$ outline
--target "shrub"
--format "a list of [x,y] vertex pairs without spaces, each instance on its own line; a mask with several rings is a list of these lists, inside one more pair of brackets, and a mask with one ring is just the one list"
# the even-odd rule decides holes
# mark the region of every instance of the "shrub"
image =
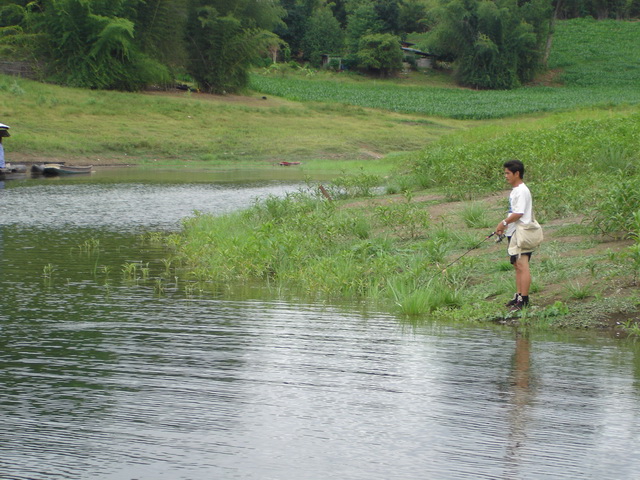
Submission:
[[403,55],[400,46],[398,38],[390,34],[371,34],[363,37],[360,41],[357,55],[359,67],[363,69],[375,72],[383,76],[388,76],[402,69],[402,61]]
[[134,24],[130,20],[116,16],[118,5],[107,7],[109,11],[99,16],[93,12],[91,3],[79,0],[52,0],[51,4],[43,12],[37,20],[47,39],[53,72],[53,79],[68,85],[81,87],[107,89],[138,90],[151,83],[166,83],[169,79],[168,69],[140,52],[134,42]]
[[619,178],[610,185],[601,202],[596,205],[592,212],[590,222],[595,232],[598,233],[612,235],[616,237],[632,237],[637,231],[638,224],[637,213],[640,209],[640,176],[625,177],[624,172],[620,172]]

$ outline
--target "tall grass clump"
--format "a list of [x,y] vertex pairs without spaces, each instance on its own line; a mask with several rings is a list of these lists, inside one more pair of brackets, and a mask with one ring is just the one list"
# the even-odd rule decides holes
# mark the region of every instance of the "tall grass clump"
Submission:
[[[322,200],[312,195],[298,192],[281,197],[271,196],[259,202],[246,211],[220,217],[198,214],[184,221],[184,231],[180,239],[180,252],[190,269],[202,267],[208,272],[210,280],[219,281],[258,279],[282,282],[295,278],[299,281],[303,271],[310,272],[304,279],[305,289],[312,289],[320,282],[311,278],[317,274],[319,278],[328,277],[328,272],[320,264],[339,257],[340,270],[347,271],[351,268],[365,268],[355,266],[359,257],[384,257],[384,249],[351,249],[351,244],[347,239],[360,241],[367,236],[366,219],[355,219],[339,211],[332,202]],[[352,280],[336,279],[347,290],[355,287]]]
[[492,224],[488,216],[487,208],[481,204],[476,202],[473,202],[465,207],[461,213],[461,217],[465,224],[469,228],[487,228],[493,225]]
[[593,209],[590,223],[595,233],[624,238],[636,235],[638,224],[637,214],[640,210],[640,174],[629,174],[629,170],[618,170],[615,180],[610,183],[607,189],[603,194],[601,200]]
[[459,307],[462,303],[460,293],[456,290],[446,285],[439,281],[433,280],[429,281],[426,285],[419,286],[414,283],[408,283],[401,280],[389,283],[389,287],[392,293],[396,308],[401,314],[408,316],[422,316],[443,308]]
[[631,223],[631,228],[628,236],[633,239],[634,243],[626,249],[625,255],[629,261],[633,276],[633,281],[634,285],[638,285],[638,278],[640,275],[640,207],[633,215],[633,219]]
[[[168,244],[174,247],[176,260],[192,277],[197,273],[199,281],[231,283],[253,281],[260,281],[278,288],[283,287],[305,294],[320,294],[326,297],[377,297],[392,298],[388,281],[396,279],[407,284],[415,283],[421,285],[427,277],[431,277],[430,269],[444,258],[447,248],[436,239],[407,243],[408,239],[428,235],[425,210],[418,202],[402,202],[399,206],[409,205],[417,218],[408,231],[397,234],[374,210],[359,206],[345,207],[309,191],[300,191],[280,197],[271,196],[256,202],[249,210],[218,217],[197,213],[183,222],[183,231],[166,239]],[[431,245],[433,252],[424,246]]]

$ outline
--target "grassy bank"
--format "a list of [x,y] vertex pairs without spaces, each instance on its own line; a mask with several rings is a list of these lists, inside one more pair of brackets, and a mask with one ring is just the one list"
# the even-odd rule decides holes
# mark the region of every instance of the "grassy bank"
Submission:
[[[531,169],[527,179],[534,193],[536,208],[544,219],[547,240],[532,262],[534,282],[532,295],[536,306],[516,320],[542,326],[601,326],[638,317],[638,293],[640,219],[632,216],[640,207],[640,172],[637,167],[640,148],[640,111],[612,118],[563,123],[527,134],[509,133],[480,142],[460,143],[449,137],[414,155],[415,173],[386,181],[387,193],[404,189],[403,193],[372,196],[372,177],[340,179],[329,187],[333,203],[314,189],[281,199],[273,197],[245,212],[223,217],[199,215],[186,221],[183,233],[170,238],[182,265],[201,284],[229,284],[260,281],[277,291],[290,291],[314,298],[361,298],[413,319],[437,318],[461,321],[486,321],[506,318],[504,303],[514,292],[513,273],[502,246],[488,241],[472,251],[506,213],[506,192],[500,162],[519,152]],[[602,140],[603,132],[613,141],[587,155]]]
[[295,102],[270,97],[263,101],[262,95],[240,97],[218,96],[181,92],[134,94],[64,88],[0,75],[0,121],[12,126],[12,137],[6,144],[8,159],[16,161],[33,159],[60,158],[95,164],[110,163],[143,163],[180,164],[186,162],[212,166],[218,165],[269,164],[284,160],[305,162],[321,158],[334,169],[344,160],[376,160],[391,152],[416,149],[448,132],[468,127],[469,123],[443,119],[436,119],[369,110],[358,107]]
[[[351,172],[326,185],[333,200],[329,202],[316,188],[282,198],[270,198],[247,211],[221,217],[197,215],[185,221],[183,233],[167,238],[175,257],[167,260],[167,270],[184,278],[189,291],[252,283],[316,299],[359,298],[417,321],[430,317],[469,322],[505,319],[504,301],[513,294],[513,273],[501,246],[488,240],[473,250],[505,214],[507,193],[500,166],[504,159],[518,157],[525,161],[538,215],[545,225],[547,241],[533,259],[533,307],[516,321],[543,326],[596,326],[638,319],[637,281],[640,274],[640,218],[633,215],[640,209],[640,122],[638,72],[632,65],[639,53],[627,44],[637,38],[638,24],[580,21],[563,23],[554,44],[555,79],[565,83],[561,86],[536,86],[509,92],[477,92],[453,87],[439,74],[434,88],[410,78],[388,81],[346,77],[260,77],[258,81],[294,90],[272,90],[289,99],[266,96],[227,97],[182,93],[129,94],[68,89],[0,76],[0,121],[13,126],[13,135],[6,145],[8,160],[61,158],[92,163],[136,163],[146,165],[269,165],[282,160],[303,161],[303,168]],[[608,34],[615,39],[617,27],[624,41],[609,41],[606,54],[596,48]],[[571,55],[572,50],[597,49],[599,57]],[[427,116],[434,104],[440,116]],[[306,96],[297,97],[296,88],[303,88]]]

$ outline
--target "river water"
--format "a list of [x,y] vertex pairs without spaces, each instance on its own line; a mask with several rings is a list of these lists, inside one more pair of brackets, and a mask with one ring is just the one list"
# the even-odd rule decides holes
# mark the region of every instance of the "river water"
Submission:
[[[166,253],[141,238],[143,232],[175,230],[192,211],[223,212],[248,206],[257,197],[297,189],[299,179],[252,174],[232,172],[207,173],[102,171],[84,178],[6,182],[0,198],[0,479],[149,479],[363,480],[456,479],[640,479],[637,445],[640,439],[640,347],[635,342],[584,333],[536,334],[503,327],[454,328],[436,323],[412,328],[388,313],[372,311],[360,305],[326,305],[287,301],[254,288],[197,293],[163,273]],[[126,277],[124,265],[140,265],[136,275]]]

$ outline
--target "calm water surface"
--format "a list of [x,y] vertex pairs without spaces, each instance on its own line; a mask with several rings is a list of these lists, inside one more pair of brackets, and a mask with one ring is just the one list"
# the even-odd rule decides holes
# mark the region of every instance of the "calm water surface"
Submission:
[[[369,479],[640,479],[637,446],[640,438],[640,350],[635,343],[590,335],[530,335],[505,328],[455,328],[432,324],[413,329],[389,314],[370,311],[359,305],[320,305],[282,300],[256,290],[194,294],[179,279],[168,278],[161,260],[166,254],[139,239],[141,231],[174,229],[194,210],[224,212],[249,205],[257,195],[280,194],[298,187],[296,180],[242,180],[233,172],[207,177],[141,175],[129,171],[126,177],[99,173],[88,179],[6,184],[0,199],[0,479],[257,479]],[[121,266],[134,262],[149,269],[144,279],[124,279]],[[163,292],[153,286],[162,277]]]

